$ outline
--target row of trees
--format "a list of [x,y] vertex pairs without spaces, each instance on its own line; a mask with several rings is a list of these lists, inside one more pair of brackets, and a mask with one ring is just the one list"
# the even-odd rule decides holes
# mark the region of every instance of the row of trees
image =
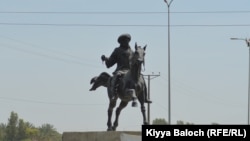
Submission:
[[57,132],[53,125],[47,124],[43,124],[42,126],[38,127],[36,127],[32,124],[28,122],[26,122],[22,119],[19,119],[18,114],[14,112],[11,112],[11,114],[7,124],[1,123],[0,124],[0,141],[61,141],[61,134]]
[[[153,120],[152,124],[155,125],[166,125],[169,123],[163,118],[157,118]],[[193,125],[193,123],[186,122],[186,123],[183,121],[179,120],[175,123],[178,125],[185,125],[183,124],[188,125]]]
[[[157,118],[153,120],[152,124],[157,125],[166,125],[169,123],[163,118]],[[194,123],[187,122],[181,121],[183,120],[179,120],[175,123],[178,125],[194,125]],[[210,123],[213,125],[218,125],[218,123]]]

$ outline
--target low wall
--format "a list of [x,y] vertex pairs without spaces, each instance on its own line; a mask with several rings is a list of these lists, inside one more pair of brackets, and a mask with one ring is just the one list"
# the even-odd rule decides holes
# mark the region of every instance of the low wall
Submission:
[[102,131],[96,132],[92,131],[94,132],[64,132],[62,136],[62,141],[141,141],[141,132],[139,131]]

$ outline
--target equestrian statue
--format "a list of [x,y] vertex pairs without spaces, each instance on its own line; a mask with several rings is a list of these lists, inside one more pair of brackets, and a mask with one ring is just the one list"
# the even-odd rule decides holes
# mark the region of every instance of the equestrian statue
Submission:
[[[98,87],[102,86],[107,88],[108,96],[109,98],[108,117],[107,125],[108,127],[107,131],[115,131],[118,125],[118,121],[121,110],[126,107],[129,102],[132,101],[132,107],[137,107],[137,100],[139,101],[143,118],[143,124],[148,124],[146,117],[146,110],[144,104],[153,102],[148,99],[147,92],[147,87],[143,76],[141,73],[142,67],[145,63],[145,53],[147,45],[143,47],[139,46],[135,42],[135,50],[133,51],[130,47],[129,43],[131,39],[130,34],[123,34],[118,37],[118,42],[120,46],[115,48],[109,58],[104,55],[101,56],[101,60],[106,63],[105,64],[108,69],[116,64],[117,66],[112,76],[106,72],[102,72],[99,76],[96,76],[91,79],[90,84],[92,84],[90,91],[95,91]],[[120,101],[120,105],[116,109],[115,116],[115,120],[112,125],[111,119],[113,110],[119,97]]]

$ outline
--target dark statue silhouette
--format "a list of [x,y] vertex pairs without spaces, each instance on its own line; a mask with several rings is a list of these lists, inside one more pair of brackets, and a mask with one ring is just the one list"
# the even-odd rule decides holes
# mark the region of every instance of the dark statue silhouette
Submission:
[[[107,124],[108,128],[107,131],[115,131],[118,125],[119,116],[122,109],[126,107],[129,102],[132,101],[132,107],[137,107],[137,100],[139,101],[141,108],[142,115],[143,119],[143,124],[148,124],[146,117],[146,110],[144,104],[147,103],[151,103],[151,101],[147,99],[147,89],[145,81],[141,72],[142,66],[145,60],[144,60],[146,45],[143,47],[135,45],[135,50],[131,52],[130,56],[126,56],[129,58],[127,67],[122,67],[124,66],[122,63],[117,65],[117,69],[113,74],[113,76],[105,72],[103,72],[98,76],[93,77],[90,82],[92,85],[90,91],[95,91],[99,86],[107,87],[108,97],[109,97],[108,118]],[[118,38],[118,42],[122,45],[120,47],[124,45],[124,44],[130,48],[128,44],[131,38],[129,34],[124,34],[126,35],[122,35]],[[115,120],[112,125],[111,117],[112,118],[113,109],[115,108],[118,97],[121,101],[119,106],[116,109],[115,116]],[[105,61],[107,67],[111,67],[114,63],[110,65],[108,61],[112,56],[117,49],[117,47],[108,59],[102,54],[102,60]],[[112,61],[117,61],[116,59]],[[121,43],[124,41],[125,43]]]

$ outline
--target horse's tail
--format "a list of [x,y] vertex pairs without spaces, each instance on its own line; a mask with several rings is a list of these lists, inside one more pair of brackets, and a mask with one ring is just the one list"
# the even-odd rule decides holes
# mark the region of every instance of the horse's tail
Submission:
[[109,73],[103,72],[98,76],[96,76],[91,79],[90,84],[92,84],[92,86],[90,90],[91,91],[95,90],[99,87],[102,86],[107,87],[108,85],[108,81],[111,77],[111,75],[107,74]]

